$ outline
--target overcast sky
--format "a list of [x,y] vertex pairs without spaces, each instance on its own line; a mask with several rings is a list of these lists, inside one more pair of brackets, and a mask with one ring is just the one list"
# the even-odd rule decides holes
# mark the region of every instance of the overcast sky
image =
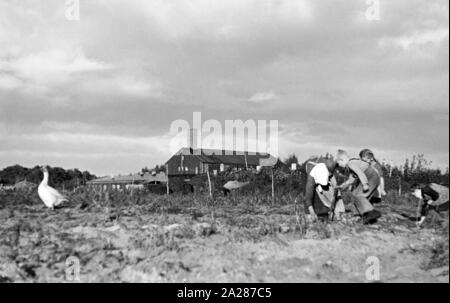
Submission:
[[366,13],[369,5],[363,0],[80,0],[80,21],[71,21],[66,18],[66,0],[0,0],[0,168],[14,164],[29,166],[46,164],[92,171],[97,174],[127,173],[165,162],[169,157],[170,123],[178,118],[192,121],[192,111],[200,111],[205,119],[279,120],[280,129],[279,146],[282,158],[295,151],[302,161],[315,154],[324,154],[343,147],[355,155],[362,148],[372,148],[379,158],[399,162],[413,154],[422,153],[437,166],[447,167],[449,162],[449,0],[380,0],[379,20],[368,20]]

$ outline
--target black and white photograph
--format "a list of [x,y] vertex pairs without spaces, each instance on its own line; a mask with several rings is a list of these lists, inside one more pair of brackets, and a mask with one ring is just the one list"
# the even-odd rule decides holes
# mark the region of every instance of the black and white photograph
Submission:
[[144,283],[174,286],[166,291],[167,298],[207,301],[234,299],[267,301],[278,298],[282,292],[273,285],[323,283],[449,283],[449,0],[0,0],[0,283]]

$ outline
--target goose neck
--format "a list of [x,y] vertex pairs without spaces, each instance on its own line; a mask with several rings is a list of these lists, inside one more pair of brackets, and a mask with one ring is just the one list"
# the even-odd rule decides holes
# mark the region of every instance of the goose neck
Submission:
[[48,172],[44,172],[44,177],[42,182],[45,184],[48,184],[49,174]]

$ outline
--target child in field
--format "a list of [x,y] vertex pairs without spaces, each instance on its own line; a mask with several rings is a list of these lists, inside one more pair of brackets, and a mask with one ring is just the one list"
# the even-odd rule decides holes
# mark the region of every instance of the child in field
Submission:
[[424,186],[417,185],[413,185],[412,190],[412,194],[419,199],[419,203],[418,214],[420,217],[419,221],[416,223],[419,228],[424,222],[429,211],[433,210],[437,212],[445,211],[449,211],[449,188],[445,186],[433,183],[431,183]]
[[344,190],[352,186],[351,192],[355,199],[356,200],[355,205],[362,219],[364,224],[371,224],[376,222],[381,215],[381,213],[373,208],[373,205],[369,202],[380,184],[380,177],[377,171],[367,162],[360,159],[350,159],[346,151],[340,150],[337,153],[336,157],[338,165],[343,168],[348,168],[350,171],[350,176],[347,181],[346,181],[338,187]]
[[371,164],[371,165],[378,173],[380,177],[380,184],[370,201],[372,204],[379,203],[380,203],[382,199],[383,198],[381,197],[386,195],[385,188],[385,183],[383,174],[383,170],[381,165],[376,159],[373,152],[369,149],[363,149],[359,154],[360,159],[367,162]]

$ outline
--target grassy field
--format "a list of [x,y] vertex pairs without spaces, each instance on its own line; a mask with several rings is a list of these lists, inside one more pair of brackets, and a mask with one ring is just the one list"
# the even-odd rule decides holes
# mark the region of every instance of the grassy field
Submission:
[[72,256],[78,258],[80,266],[79,281],[84,282],[366,282],[367,258],[373,255],[380,260],[380,282],[449,282],[448,214],[433,214],[422,229],[417,229],[412,221],[401,214],[415,215],[416,202],[390,193],[385,202],[376,207],[384,214],[377,224],[365,227],[349,212],[341,222],[309,224],[305,219],[300,196],[288,195],[273,200],[268,196],[238,196],[209,198],[205,195],[161,196],[144,193],[118,193],[100,194],[81,190],[71,195],[70,203],[55,211],[47,210],[39,200],[37,193],[0,193],[0,282],[69,282],[66,275],[66,259]]

